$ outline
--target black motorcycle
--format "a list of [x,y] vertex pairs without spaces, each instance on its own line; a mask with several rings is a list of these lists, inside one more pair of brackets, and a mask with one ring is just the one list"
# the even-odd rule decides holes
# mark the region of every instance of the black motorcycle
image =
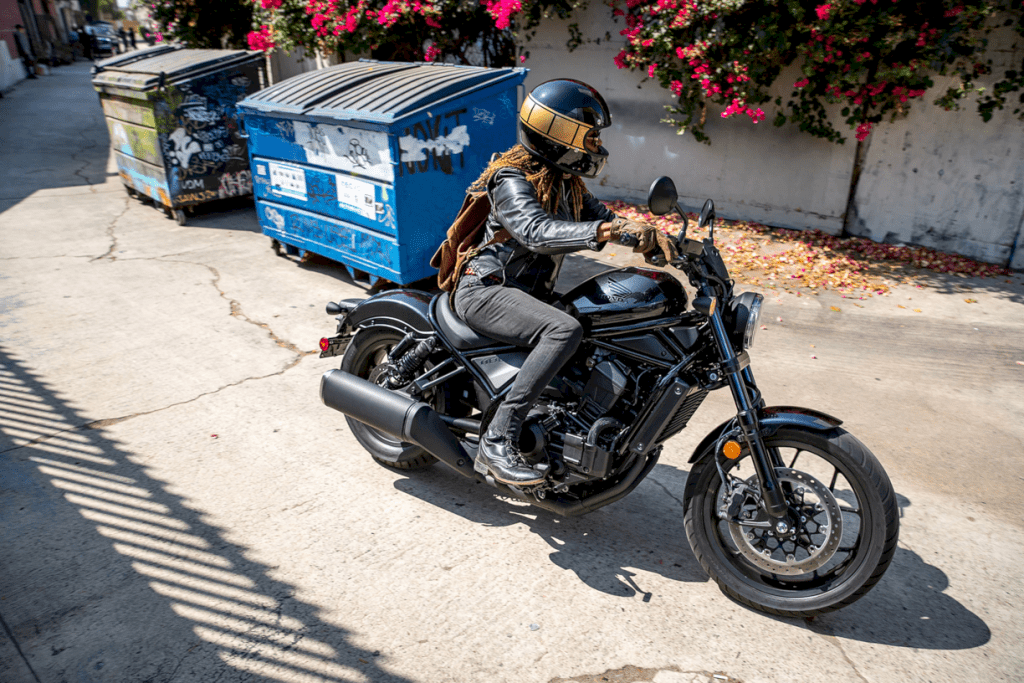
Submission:
[[353,435],[381,465],[408,471],[441,461],[463,475],[487,482],[502,492],[564,516],[580,515],[617,501],[634,489],[655,467],[664,443],[684,428],[710,390],[730,388],[738,414],[705,436],[692,455],[683,499],[685,532],[698,561],[727,594],[744,604],[773,614],[805,617],[836,610],[859,599],[882,577],[896,549],[899,525],[895,493],[876,457],[833,417],[812,409],[767,405],[754,380],[747,351],[759,327],[762,295],[737,292],[714,241],[714,204],[708,199],[698,221],[710,234],[702,241],[686,238],[686,221],[672,180],[664,176],[653,183],[647,203],[656,216],[677,210],[685,222],[677,240],[680,256],[671,265],[685,273],[697,294],[691,303],[678,279],[660,270],[629,267],[596,275],[560,297],[556,303],[583,323],[585,334],[578,351],[548,387],[526,420],[519,446],[528,463],[545,477],[540,485],[513,488],[496,482],[474,458],[479,440],[527,354],[524,349],[500,344],[471,330],[451,309],[448,296],[407,289],[390,291],[365,299],[328,304],[327,311],[338,318],[337,336],[321,340],[321,357],[344,355],[340,368],[322,375],[321,401],[346,415]]

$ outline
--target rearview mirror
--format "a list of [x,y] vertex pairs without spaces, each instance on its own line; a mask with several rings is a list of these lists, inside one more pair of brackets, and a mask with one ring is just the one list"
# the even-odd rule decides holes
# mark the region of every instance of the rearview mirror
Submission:
[[704,228],[713,223],[716,217],[715,209],[713,200],[707,199],[702,208],[699,218],[699,227]]
[[675,208],[678,200],[678,195],[673,180],[665,175],[656,179],[651,186],[648,195],[648,205],[651,213],[659,216],[667,214]]

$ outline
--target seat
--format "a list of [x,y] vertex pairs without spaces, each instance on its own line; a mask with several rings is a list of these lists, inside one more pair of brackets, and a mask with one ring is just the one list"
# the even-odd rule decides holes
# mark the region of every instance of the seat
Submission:
[[476,332],[457,316],[450,306],[449,295],[441,292],[435,299],[435,317],[440,330],[452,345],[460,351],[468,351],[498,345],[500,342]]

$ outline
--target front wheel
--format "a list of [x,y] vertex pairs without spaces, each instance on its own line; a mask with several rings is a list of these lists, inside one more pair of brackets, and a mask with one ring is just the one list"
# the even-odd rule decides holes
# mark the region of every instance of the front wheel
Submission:
[[[897,545],[899,523],[895,492],[879,462],[861,442],[840,427],[824,432],[785,426],[763,440],[767,450],[776,456],[776,474],[789,504],[790,517],[782,532],[759,504],[760,484],[746,448],[736,460],[727,460],[713,453],[704,453],[688,475],[684,497],[685,527],[688,540],[699,562],[728,596],[756,609],[781,616],[806,617],[837,610],[858,600],[877,583],[891,561]],[[719,458],[728,483],[724,485],[714,459]]]

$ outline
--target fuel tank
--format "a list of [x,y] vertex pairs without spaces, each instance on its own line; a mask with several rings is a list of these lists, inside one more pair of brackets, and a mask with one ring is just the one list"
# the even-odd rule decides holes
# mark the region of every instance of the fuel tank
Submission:
[[598,327],[633,323],[660,317],[680,314],[686,310],[687,295],[681,283],[669,274],[659,270],[632,267],[599,274],[583,282],[561,297],[561,302],[569,313],[592,327]]

